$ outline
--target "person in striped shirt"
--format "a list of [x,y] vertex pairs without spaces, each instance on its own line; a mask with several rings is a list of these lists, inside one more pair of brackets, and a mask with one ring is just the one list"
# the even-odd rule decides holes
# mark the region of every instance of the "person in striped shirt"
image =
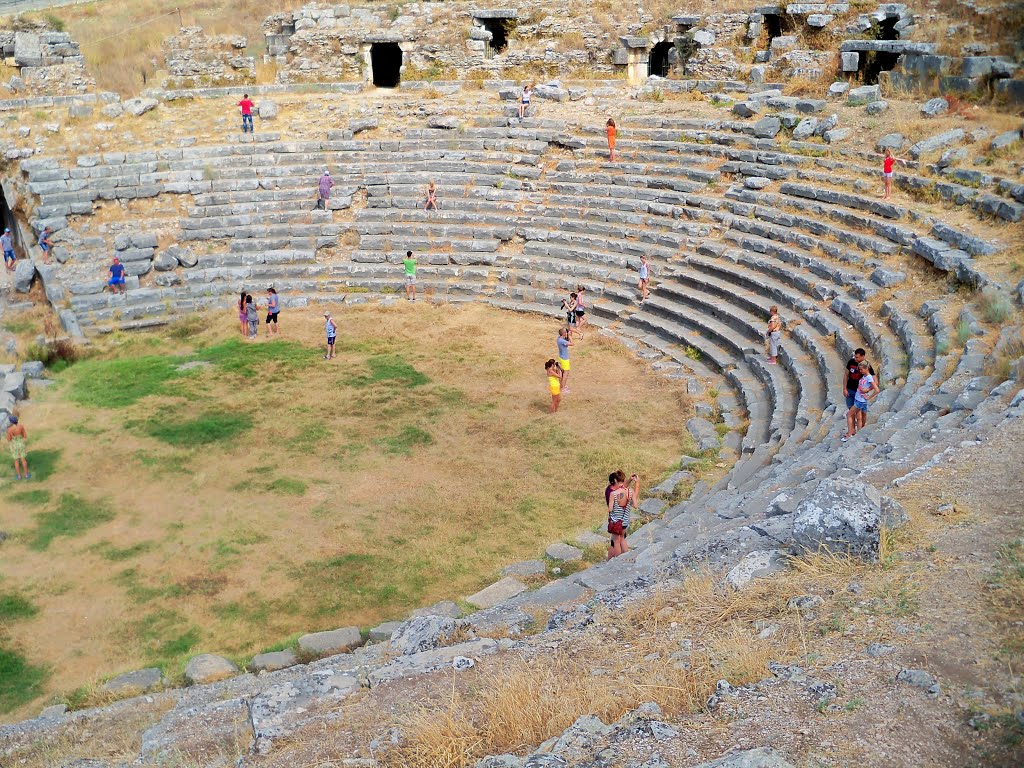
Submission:
[[608,559],[624,554],[629,551],[626,541],[627,532],[631,521],[631,516],[637,502],[639,486],[639,479],[637,474],[631,475],[627,483],[624,473],[620,470],[614,475],[616,481],[608,494],[608,531],[611,536]]

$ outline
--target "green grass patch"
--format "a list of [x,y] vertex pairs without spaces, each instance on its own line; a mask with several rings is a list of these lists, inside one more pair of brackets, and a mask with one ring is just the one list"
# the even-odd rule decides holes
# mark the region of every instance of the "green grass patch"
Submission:
[[42,686],[48,675],[46,667],[30,665],[23,656],[10,648],[0,647],[0,713],[10,712],[35,699],[42,695]]
[[2,624],[19,619],[24,619],[34,617],[38,612],[38,608],[27,599],[16,593],[0,593],[0,624]]
[[119,562],[131,559],[151,550],[154,545],[152,541],[143,541],[127,547],[121,548],[114,546],[111,542],[104,540],[90,547],[90,551],[94,552],[106,560],[113,562]]
[[301,496],[305,494],[308,486],[305,482],[297,479],[286,477],[280,477],[267,484],[266,491],[283,495]]
[[166,672],[190,652],[200,642],[201,636],[199,630],[195,627],[188,626],[185,619],[174,610],[160,609],[137,620],[129,626],[129,634],[133,636],[148,660],[158,666]]
[[50,478],[56,470],[57,463],[61,454],[61,449],[47,449],[45,450],[29,450],[27,454],[27,460],[30,473],[33,475],[33,480],[41,482]]
[[310,601],[309,614],[320,617],[332,617],[343,611],[359,610],[371,606],[388,614],[417,604],[425,590],[435,577],[430,562],[416,560],[401,562],[384,556],[361,553],[349,553],[328,558],[308,562],[295,570],[295,575],[300,582],[299,592],[295,599]]
[[268,374],[281,368],[292,369],[307,365],[316,358],[319,350],[291,341],[276,340],[259,344],[252,344],[236,338],[209,347],[199,351],[194,355],[194,359],[212,363],[222,370],[248,378]]
[[287,441],[287,445],[290,449],[300,453],[308,453],[312,452],[325,440],[332,434],[324,423],[318,421],[307,423],[299,427],[299,433]]
[[97,408],[119,408],[130,405],[147,396],[166,393],[169,382],[184,375],[183,371],[178,370],[179,359],[167,356],[144,356],[144,357],[109,360],[86,360],[76,365],[69,374],[70,386],[67,394],[71,400],[85,406]]
[[[252,428],[253,419],[247,414],[224,412],[210,412],[191,420],[175,421],[158,415],[145,422],[134,421],[131,426],[138,428],[147,435],[172,445],[181,447],[205,445],[221,442],[228,442]],[[166,416],[172,416],[169,411]]]
[[9,499],[14,502],[29,506],[41,506],[49,503],[51,496],[49,491],[45,489],[31,489],[17,492],[9,495]]
[[144,583],[138,569],[133,567],[119,572],[114,578],[114,583],[123,588],[128,598],[134,603],[142,605],[160,599],[180,597],[185,594],[185,590],[179,585],[175,584],[154,586]]
[[374,356],[368,359],[367,364],[370,369],[370,374],[358,376],[349,379],[346,383],[354,387],[367,387],[379,382],[394,382],[407,387],[416,387],[424,385],[430,382],[429,377],[417,370],[403,358],[396,354]]
[[46,550],[54,539],[62,536],[72,538],[83,534],[95,527],[113,519],[115,515],[113,511],[101,504],[88,501],[74,493],[62,494],[55,510],[36,514],[36,529],[28,534],[28,548],[38,551]]
[[29,333],[38,330],[38,326],[34,321],[28,320],[8,320],[3,323],[3,328],[7,331],[13,334],[20,334]]
[[383,438],[377,441],[387,455],[410,455],[414,447],[431,444],[433,440],[431,434],[416,426],[410,425],[405,427],[396,435]]

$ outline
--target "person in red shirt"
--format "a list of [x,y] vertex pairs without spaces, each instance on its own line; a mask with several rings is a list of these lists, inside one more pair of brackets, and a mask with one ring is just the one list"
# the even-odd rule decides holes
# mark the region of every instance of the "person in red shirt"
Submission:
[[241,110],[242,120],[242,126],[243,132],[254,132],[252,114],[252,110],[255,105],[249,98],[249,94],[244,94],[243,99],[238,104]]
[[609,162],[615,162],[615,154],[616,136],[617,130],[615,122],[613,118],[609,118],[606,125],[606,132],[609,151]]
[[884,183],[884,192],[883,199],[890,199],[892,190],[893,167],[895,162],[899,162],[906,166],[907,164],[905,160],[894,156],[889,148],[884,149],[883,169]]

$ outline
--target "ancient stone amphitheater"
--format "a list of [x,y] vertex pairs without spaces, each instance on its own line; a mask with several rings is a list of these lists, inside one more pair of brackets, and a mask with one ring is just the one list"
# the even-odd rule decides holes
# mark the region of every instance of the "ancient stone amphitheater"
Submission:
[[[676,582],[696,567],[733,568],[742,580],[778,568],[779,554],[796,546],[794,523],[809,498],[833,487],[865,493],[876,507],[875,527],[898,522],[890,504],[865,486],[896,487],[1024,412],[1015,327],[983,322],[987,305],[1024,299],[999,265],[999,254],[1020,248],[1024,195],[1022,180],[969,169],[962,160],[994,151],[1020,152],[1020,133],[994,133],[978,125],[908,138],[894,132],[883,139],[909,161],[896,171],[896,199],[879,200],[879,148],[856,140],[833,112],[884,103],[877,85],[834,89],[831,99],[783,95],[786,82],[765,83],[763,70],[753,81],[704,78],[542,84],[527,119],[515,117],[516,82],[483,80],[479,91],[453,80],[395,90],[393,99],[412,105],[393,121],[379,107],[326,123],[318,136],[292,136],[259,119],[256,134],[230,134],[210,143],[183,135],[164,147],[91,152],[33,151],[26,142],[9,145],[3,183],[7,215],[27,249],[46,225],[54,228],[55,264],[23,262],[14,281],[26,290],[37,278],[70,336],[81,337],[160,326],[194,310],[229,310],[240,289],[275,285],[286,308],[388,300],[402,288],[401,258],[407,249],[418,253],[420,289],[433,302],[473,302],[554,317],[567,290],[587,287],[592,323],[666,376],[685,379],[692,394],[714,392],[713,406],[687,424],[701,450],[732,464],[725,478],[672,505],[662,500],[685,475],[685,463],[644,506],[651,518],[630,537],[633,552],[529,592],[503,578],[482,610],[459,620],[469,639],[438,646],[456,627],[452,617],[417,618],[378,636],[382,641],[307,664],[253,674],[127,700],[97,711],[58,712],[0,730],[0,750],[76,722],[121,717],[158,699],[167,706],[142,738],[138,764],[163,763],[195,739],[233,739],[241,716],[248,750],[258,756],[321,717],[320,709],[361,689],[443,669],[458,661],[555,643],[594,610]],[[883,388],[865,431],[844,444],[843,364],[858,346],[867,349]],[[594,743],[612,736],[582,726],[530,758],[496,757],[485,766],[619,765],[573,754],[584,735]],[[778,366],[766,364],[763,329],[771,305],[777,305],[787,327]],[[928,40],[888,44],[906,74],[928,69]],[[664,96],[679,91],[713,95],[703,116],[681,116]],[[522,632],[540,610],[551,614],[547,631],[525,640],[487,638],[496,626]],[[126,296],[104,292],[106,264],[117,254],[131,275]],[[234,101],[242,87],[193,91],[197,110]],[[617,162],[608,162],[603,121],[609,109],[620,109]],[[336,185],[326,211],[310,210],[318,177],[329,167]],[[636,302],[636,271],[641,254],[650,260],[654,288],[644,304]],[[90,218],[131,202],[148,201],[144,218],[127,215],[100,226]],[[123,105],[141,113],[183,95],[167,91]],[[286,97],[287,87],[250,86],[257,102]],[[441,210],[423,211],[423,188],[436,182]],[[880,51],[878,42],[841,41],[842,53]],[[784,765],[777,756],[749,753],[739,765]],[[637,66],[635,36],[622,42],[622,65]],[[875,11],[896,22],[914,17],[901,5]],[[321,89],[355,94],[322,97],[359,99],[360,84]],[[922,214],[915,198],[943,204]],[[700,30],[700,15],[674,23]],[[371,756],[332,764],[372,765]],[[614,727],[634,728],[636,716]]]

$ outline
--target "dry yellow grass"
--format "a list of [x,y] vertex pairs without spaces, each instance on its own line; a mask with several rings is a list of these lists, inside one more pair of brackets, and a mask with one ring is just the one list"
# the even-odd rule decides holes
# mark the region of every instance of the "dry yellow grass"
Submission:
[[[32,550],[25,535],[4,545],[3,581],[38,604],[39,614],[12,627],[11,638],[34,661],[53,665],[49,693],[93,684],[100,677],[151,663],[164,647],[179,652],[222,651],[244,662],[247,656],[300,632],[353,624],[366,627],[442,598],[457,599],[486,585],[506,563],[538,555],[546,545],[600,525],[603,478],[620,465],[654,479],[690,446],[683,430],[689,403],[680,390],[643,371],[629,354],[594,334],[574,349],[570,389],[558,414],[549,417],[542,362],[552,354],[557,322],[475,308],[417,306],[338,310],[340,359],[330,365],[311,352],[312,364],[282,377],[270,362],[248,373],[201,369],[168,392],[113,410],[95,410],[65,399],[70,382],[38,394],[22,412],[35,450],[61,450],[57,473],[41,486],[50,501],[14,504],[9,522],[14,531],[31,532],[38,514],[66,493],[115,509],[115,519],[76,538],[57,538],[43,551]],[[192,418],[212,410],[253,416],[255,429],[226,445],[168,445],[146,435],[143,425],[176,414]],[[232,315],[205,321],[217,327],[183,341],[176,334],[114,335],[98,358],[177,353],[223,341],[235,326]],[[367,374],[367,357],[397,354],[432,383],[410,388],[400,381],[346,390],[344,381]],[[318,312],[284,312],[284,337],[318,341],[323,323]],[[89,579],[72,579],[50,566],[63,557],[81,563]],[[22,491],[7,480],[0,495]]]

